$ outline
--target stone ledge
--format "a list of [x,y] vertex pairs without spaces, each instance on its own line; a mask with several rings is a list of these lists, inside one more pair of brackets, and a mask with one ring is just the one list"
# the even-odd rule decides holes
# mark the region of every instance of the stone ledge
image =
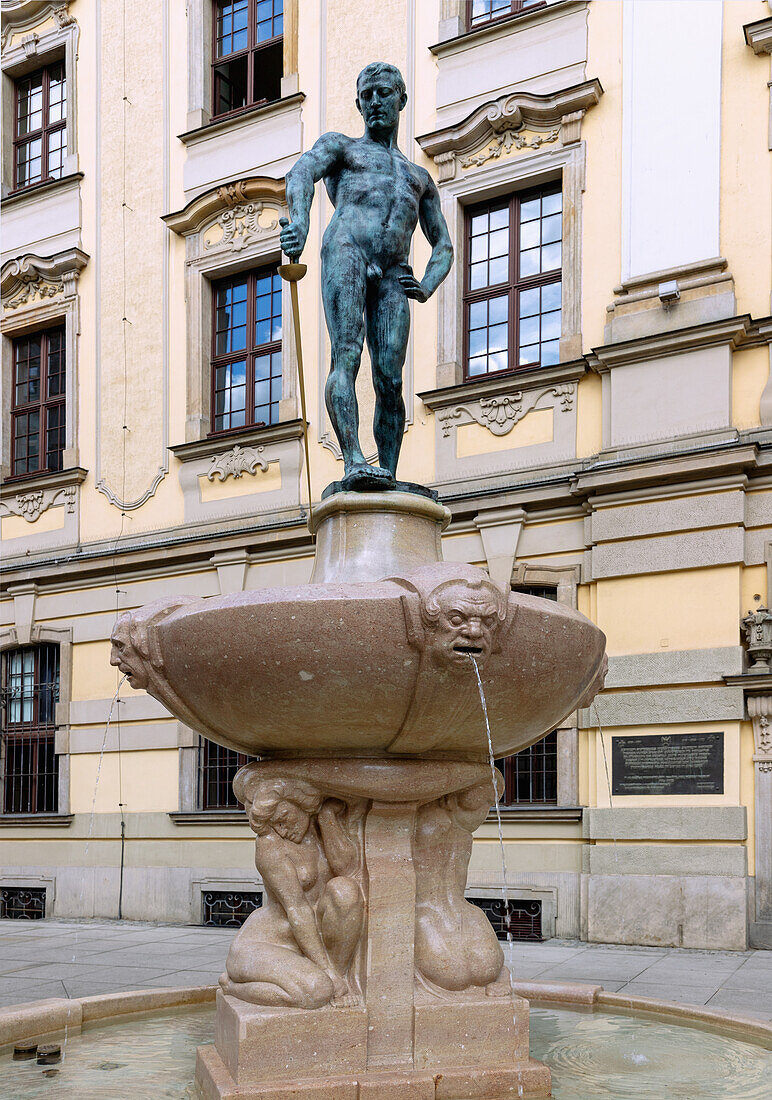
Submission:
[[175,826],[225,825],[247,827],[248,823],[243,809],[235,810],[214,810],[180,811],[169,812],[168,816]]
[[88,475],[88,470],[82,467],[71,467],[60,471],[42,471],[13,478],[9,477],[5,479],[0,487],[0,500],[5,500],[23,493],[41,490],[54,490],[81,484]]
[[246,122],[257,121],[281,112],[285,109],[298,106],[305,100],[305,93],[298,92],[269,103],[246,108],[240,112],[221,119],[216,119],[202,126],[178,135],[178,139],[185,145],[194,144]]
[[74,822],[74,814],[41,813],[26,815],[0,814],[0,829],[14,827],[47,828],[54,827],[67,828]]
[[68,185],[79,184],[84,177],[84,172],[75,172],[59,178],[47,180],[29,187],[11,192],[2,198],[1,207],[5,210],[13,206],[22,204],[25,199],[32,198],[35,202],[51,192],[59,190],[66,190]]
[[433,390],[424,391],[417,394],[427,408],[433,410],[440,409],[457,402],[465,402],[496,396],[512,390],[527,390],[536,387],[547,387],[581,379],[588,372],[587,361],[581,358],[549,367],[542,367],[499,375],[493,378],[483,378]]
[[303,424],[301,419],[294,419],[276,424],[259,427],[251,427],[241,431],[226,434],[210,435],[203,439],[171,446],[168,448],[180,462],[187,462],[207,458],[231,449],[235,446],[246,447],[276,443],[296,439],[301,439],[303,435]]
[[429,47],[429,51],[439,57],[454,53],[478,43],[506,36],[517,31],[575,11],[587,9],[587,0],[557,0],[557,2],[547,3],[541,7],[519,12],[471,30],[465,30],[461,33],[440,41]]

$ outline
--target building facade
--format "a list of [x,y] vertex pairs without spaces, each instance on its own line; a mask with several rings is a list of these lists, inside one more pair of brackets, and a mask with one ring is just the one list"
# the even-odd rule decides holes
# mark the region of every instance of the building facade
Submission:
[[[772,11],[766,0],[385,0],[377,5],[325,0],[2,0],[3,147],[2,206],[2,722],[0,766],[0,915],[94,916],[193,922],[238,917],[258,894],[249,828],[229,789],[237,758],[199,737],[111,668],[109,636],[118,614],[166,595],[212,595],[309,580],[312,556],[297,364],[287,287],[277,276],[285,172],[323,131],[362,132],[354,96],[357,72],[375,58],[397,64],[408,86],[399,146],[434,175],[455,249],[455,268],[428,304],[416,305],[404,377],[408,415],[399,473],[436,489],[454,517],[443,539],[446,559],[483,565],[497,582],[575,605],[607,633],[610,670],[603,695],[527,752],[505,762],[504,843],[517,934],[731,949],[772,945],[772,761],[768,574],[772,563],[772,118],[769,95]],[[313,500],[343,470],[322,395],[330,353],[320,300],[319,246],[332,206],[317,188],[300,292]],[[476,834],[468,892],[500,922],[501,867],[495,818]],[[359,406],[371,456],[372,394],[364,365]],[[413,265],[421,275],[430,249],[417,233]]]

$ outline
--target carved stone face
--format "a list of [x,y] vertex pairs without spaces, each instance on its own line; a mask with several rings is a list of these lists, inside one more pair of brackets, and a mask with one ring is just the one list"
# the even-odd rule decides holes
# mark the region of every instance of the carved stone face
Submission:
[[429,629],[428,647],[433,659],[439,663],[455,666],[470,666],[469,656],[473,656],[481,665],[490,654],[499,620],[497,603],[487,591],[476,591],[460,585],[446,587],[439,596],[439,616]]
[[142,670],[141,661],[132,644],[129,632],[128,620],[120,619],[113,630],[110,664],[126,675],[131,686],[136,689],[146,689],[148,685],[147,679]]
[[299,844],[305,836],[310,824],[310,816],[294,803],[283,798],[277,804],[271,816],[270,823],[275,832],[284,839]]

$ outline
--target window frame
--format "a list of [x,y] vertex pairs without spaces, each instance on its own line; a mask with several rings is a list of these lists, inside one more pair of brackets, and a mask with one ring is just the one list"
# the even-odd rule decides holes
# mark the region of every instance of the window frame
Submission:
[[[12,354],[10,420],[10,473],[7,480],[13,481],[30,478],[43,474],[60,472],[65,466],[65,453],[67,449],[67,393],[68,389],[67,338],[66,324],[59,323],[12,336]],[[22,405],[16,405],[18,358],[18,346],[20,342],[39,335],[41,340],[40,375],[40,400]],[[20,416],[29,414],[39,409],[40,420],[38,431],[39,444],[38,457],[39,463],[36,469],[17,473],[15,469],[16,461],[17,421]],[[57,426],[63,436],[58,467],[48,466],[48,451],[46,442],[49,410],[54,407],[61,408],[65,420]],[[63,377],[63,391],[52,398],[48,395],[49,373],[50,336],[54,333],[60,333],[60,355],[64,357],[63,369],[59,372]]]
[[[285,12],[282,2],[282,33],[262,42],[257,42],[257,8],[258,0],[247,0],[247,30],[248,42],[246,48],[218,57],[217,52],[218,11],[221,5],[221,0],[212,0],[211,29],[210,86],[211,121],[218,123],[237,116],[252,109],[276,101],[265,98],[259,99],[254,98],[255,65],[257,54],[271,47],[282,44],[282,77],[284,73],[283,50]],[[247,100],[245,104],[229,111],[217,113],[217,68],[227,61],[231,62],[245,56],[247,60]],[[276,19],[276,14],[272,12],[272,20]],[[280,85],[279,98],[282,94]]]
[[[518,190],[464,206],[463,215],[462,347],[463,382],[477,382],[557,365],[537,363],[519,364],[520,331],[519,297],[522,291],[559,283],[561,288],[561,334],[562,328],[563,294],[564,204],[562,180]],[[520,208],[524,202],[558,193],[561,195],[561,266],[538,274],[524,277],[519,274],[520,256]],[[505,294],[508,300],[508,330],[507,353],[509,366],[502,370],[473,375],[469,374],[470,344],[469,308],[474,303],[501,297]],[[509,257],[507,282],[471,289],[471,266],[472,220],[478,214],[504,208],[509,210]]]
[[510,0],[508,9],[500,14],[473,23],[473,5],[472,0],[466,0],[464,29],[467,33],[501,23],[524,13],[539,9],[547,6],[547,0],[537,0],[531,3],[526,0]]
[[[278,354],[280,359],[282,386],[284,381],[283,344],[282,338],[261,345],[251,344],[247,338],[246,348],[216,355],[217,319],[217,304],[216,299],[218,288],[246,280],[246,335],[254,334],[256,325],[256,288],[259,275],[268,273],[278,278],[278,263],[269,263],[213,279],[210,284],[211,302],[210,328],[211,332],[209,365],[210,369],[210,430],[207,438],[223,438],[253,428],[268,427],[281,421],[281,407],[275,420],[256,422],[254,397],[255,381],[255,360],[262,355],[272,356]],[[240,360],[246,360],[245,388],[246,392],[245,419],[243,424],[223,429],[216,428],[216,373],[218,368]],[[281,319],[283,336],[284,303],[282,294],[282,310]],[[269,391],[274,377],[271,373],[269,377]],[[274,402],[269,400],[269,411]],[[283,288],[280,284],[280,294]]]
[[[64,178],[68,154],[68,78],[66,58],[59,58],[48,62],[29,72],[14,78],[12,160],[12,193],[16,194],[26,191],[30,188]],[[41,118],[41,127],[22,136],[18,134],[19,120],[19,84],[34,77],[42,72],[41,91],[42,95]],[[21,146],[29,144],[38,138],[41,142],[41,174],[39,178],[20,184],[18,177],[18,150]],[[64,93],[62,101],[63,105],[63,117],[53,124],[49,122],[51,71],[55,68],[61,68],[63,75]],[[61,169],[57,175],[51,175],[49,168],[49,159],[48,136],[56,132],[64,132],[64,140]]]
[[[35,641],[30,644],[7,647],[2,651],[2,687],[4,699],[2,719],[0,723],[0,758],[2,765],[0,780],[0,815],[6,816],[59,814],[61,800],[59,755],[56,750],[56,709],[60,700],[63,661],[59,644],[51,641]],[[10,698],[8,694],[9,664],[14,654],[34,651],[33,694],[32,693],[33,713],[30,721],[8,722]],[[9,744],[22,745],[30,743],[35,768],[29,772],[30,805],[28,809],[8,808],[8,782],[7,765]],[[43,722],[40,717],[41,681],[41,658],[45,649],[55,656],[55,679],[45,682],[53,685],[48,721]],[[47,749],[52,762],[52,771],[41,774],[39,766],[41,749]],[[43,788],[43,799],[48,792],[47,804],[39,805],[41,784]]]

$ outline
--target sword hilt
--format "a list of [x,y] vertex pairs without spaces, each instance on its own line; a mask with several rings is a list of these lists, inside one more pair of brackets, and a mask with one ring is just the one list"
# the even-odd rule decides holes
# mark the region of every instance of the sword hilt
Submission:
[[[294,254],[285,252],[291,262],[279,266],[279,273],[281,278],[291,283],[296,283],[306,275],[307,271],[307,266],[296,261],[301,253]],[[283,228],[289,225],[289,219],[282,216],[279,220],[279,225]]]

